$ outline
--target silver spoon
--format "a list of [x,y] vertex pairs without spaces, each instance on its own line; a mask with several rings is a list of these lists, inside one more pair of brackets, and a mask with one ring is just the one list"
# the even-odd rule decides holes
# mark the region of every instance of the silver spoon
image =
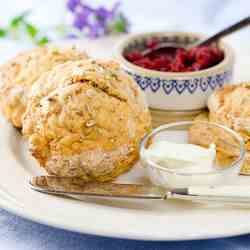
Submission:
[[143,51],[142,52],[143,57],[144,56],[149,54],[160,49],[167,48],[183,48],[187,50],[188,50],[194,47],[197,47],[210,44],[219,40],[219,39],[231,34],[241,29],[250,24],[250,17],[246,17],[240,21],[220,31],[209,37],[187,45],[174,43],[170,42],[164,42],[160,43],[154,47],[152,48],[148,48]]

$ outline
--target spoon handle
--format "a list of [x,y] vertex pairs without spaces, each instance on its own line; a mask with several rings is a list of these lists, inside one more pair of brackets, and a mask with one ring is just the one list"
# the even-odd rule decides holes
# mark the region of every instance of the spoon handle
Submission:
[[228,35],[241,29],[250,24],[250,17],[246,17],[240,21],[226,28],[211,36],[203,40],[199,41],[193,45],[192,43],[191,47],[195,46],[199,46],[206,45],[218,40],[219,39]]

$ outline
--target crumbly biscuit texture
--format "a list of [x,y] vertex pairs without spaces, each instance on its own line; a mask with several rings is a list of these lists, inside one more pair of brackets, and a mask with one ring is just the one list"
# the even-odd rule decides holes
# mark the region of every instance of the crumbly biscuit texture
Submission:
[[33,155],[46,170],[49,174],[61,176],[70,176],[79,177],[85,180],[106,181],[111,180],[131,168],[134,163],[138,158],[138,148],[141,138],[151,129],[151,119],[144,96],[132,78],[122,71],[119,65],[113,61],[91,60],[91,59],[67,63],[57,66],[51,71],[41,77],[32,88],[31,95],[23,122],[23,133],[29,138],[30,148]]
[[67,48],[49,47],[39,47],[18,55],[0,67],[0,104],[2,112],[13,125],[17,127],[22,127],[22,117],[25,111],[29,93],[32,85],[43,73],[47,72],[57,65],[70,61],[78,60],[87,58],[87,55],[83,52],[81,52],[72,47]]
[[[207,122],[212,121],[208,118],[211,117],[211,113],[207,112],[203,112],[194,119],[197,123],[195,123],[191,127],[189,131],[189,142],[195,144],[202,145],[200,146],[208,147],[212,143],[216,142],[217,156],[217,160],[220,166],[231,164],[234,159],[238,156],[239,152],[237,148],[238,145],[228,133],[223,133],[221,129],[218,130],[209,128],[206,124],[198,123],[201,122]],[[250,151],[246,151],[245,159],[241,167],[240,174],[245,175],[250,175]],[[235,145],[236,147],[232,146]]]
[[[239,85],[230,85],[226,86],[219,90],[213,93],[210,97],[208,101],[209,115],[209,119],[210,121],[225,125],[238,132],[248,141],[250,138],[250,83],[243,83]],[[249,150],[250,149],[250,145],[247,145]]]

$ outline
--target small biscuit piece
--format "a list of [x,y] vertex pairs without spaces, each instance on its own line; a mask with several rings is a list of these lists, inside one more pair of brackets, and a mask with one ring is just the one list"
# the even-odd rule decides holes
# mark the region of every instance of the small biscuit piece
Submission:
[[23,121],[23,132],[28,138],[32,154],[46,170],[50,175],[79,177],[85,180],[106,181],[111,180],[131,168],[133,164],[138,158],[138,147],[141,139],[151,128],[151,118],[143,94],[131,77],[121,70],[119,64],[112,61],[90,60],[81,60],[83,61],[70,62],[56,66],[53,70],[42,76],[32,87],[31,95]]
[[75,60],[83,59],[87,58],[86,54],[82,52],[78,51],[74,48],[41,47],[25,52],[20,54],[11,60],[0,67],[0,106],[3,113],[13,124],[14,126],[18,127],[22,127],[22,117],[25,111],[26,107],[27,100],[31,87],[36,80],[44,73],[50,70],[56,65],[61,64],[70,60],[74,61]]
[[[212,143],[216,142],[217,156],[217,160],[220,166],[227,166],[232,163],[232,162],[239,153],[236,146],[234,149],[233,145],[237,146],[237,142],[234,142],[232,137],[230,137],[227,132],[223,134],[221,130],[216,131],[216,129],[209,129],[205,124],[199,123],[199,121],[204,122],[210,122],[209,117],[211,117],[211,113],[203,112],[194,119],[197,123],[191,126],[189,133],[189,143],[197,144],[202,146],[207,147]],[[245,175],[250,175],[250,153],[248,150],[246,153],[244,162],[241,168],[240,174]]]
[[208,107],[210,112],[209,115],[209,120],[213,122],[218,122],[216,123],[222,124],[240,133],[246,140],[250,139],[250,83],[243,83],[238,85],[230,85],[226,86],[221,89],[214,92],[210,97],[208,101]]
[[230,85],[226,86],[219,90],[213,93],[210,97],[208,101],[208,105],[210,113],[209,114],[210,121],[216,122],[224,125],[240,133],[243,138],[245,142],[246,151],[246,158],[241,170],[241,174],[250,175],[250,83],[243,83],[236,85]]

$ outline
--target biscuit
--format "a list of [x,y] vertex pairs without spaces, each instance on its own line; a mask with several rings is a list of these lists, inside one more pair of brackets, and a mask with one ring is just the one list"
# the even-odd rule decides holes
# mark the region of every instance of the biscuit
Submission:
[[12,122],[15,127],[22,127],[22,117],[25,111],[28,97],[31,87],[36,80],[44,73],[52,69],[56,65],[66,62],[70,60],[77,60],[87,58],[86,54],[82,52],[78,51],[74,48],[41,47],[25,52],[20,54],[6,63],[0,67],[0,106],[3,113],[8,120]]
[[50,175],[79,177],[85,180],[108,181],[130,169],[138,158],[138,149],[140,141],[151,128],[151,119],[144,96],[132,78],[122,71],[119,65],[113,61],[91,60],[83,60],[70,62],[56,66],[53,70],[45,74],[33,85],[23,121],[23,133],[28,139],[31,153]]
[[250,84],[246,83],[243,83],[238,85],[228,85],[216,91],[212,94],[208,100],[209,116],[209,120],[217,123],[222,124],[240,133],[244,138],[247,142],[250,138]]
[[[189,131],[189,142],[195,144],[207,147],[212,143],[216,142],[216,148],[217,150],[216,159],[218,163],[221,167],[226,166],[232,163],[239,154],[239,152],[237,149],[237,142],[233,141],[233,138],[228,135],[228,133],[223,134],[221,130],[216,131],[216,129],[209,129],[205,124],[199,123],[199,121],[204,122],[210,122],[211,113],[207,112],[203,112],[194,119],[197,123],[192,125]],[[250,152],[247,150],[245,157],[244,163],[241,167],[240,174],[243,175],[250,175]]]

